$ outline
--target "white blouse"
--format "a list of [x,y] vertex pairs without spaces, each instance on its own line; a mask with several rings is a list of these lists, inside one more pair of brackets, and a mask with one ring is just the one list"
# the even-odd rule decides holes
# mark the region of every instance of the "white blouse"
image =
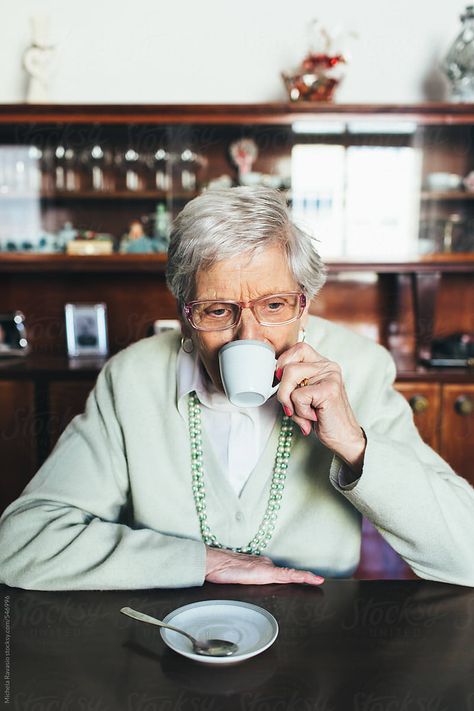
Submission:
[[[232,405],[224,394],[218,391],[204,374],[200,360],[196,352],[189,354],[180,349],[177,364],[177,385],[178,409],[184,419],[187,419],[187,395],[195,390],[201,404],[202,425],[210,442],[217,460],[235,492],[239,496],[247,480],[257,463],[266,445],[278,415],[282,412],[281,406],[274,395],[262,406],[251,408],[240,408]],[[206,460],[206,451],[203,455],[204,465]]]

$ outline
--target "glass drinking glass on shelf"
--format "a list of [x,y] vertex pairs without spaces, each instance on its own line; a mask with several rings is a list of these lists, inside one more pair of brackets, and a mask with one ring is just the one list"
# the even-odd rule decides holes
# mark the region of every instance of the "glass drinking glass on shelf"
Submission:
[[85,167],[86,184],[88,188],[98,192],[105,192],[113,190],[114,186],[114,177],[112,168],[113,160],[113,155],[111,151],[98,144],[91,145],[83,152],[82,161]]
[[14,150],[13,158],[14,170],[14,192],[21,194],[25,194],[27,191],[27,168],[28,148],[23,146],[17,146]]
[[80,182],[78,162],[78,158],[75,150],[71,147],[63,145],[58,145],[55,150],[54,158],[55,160],[55,189],[59,191],[76,191],[80,189]]
[[195,158],[195,154],[189,149],[184,149],[180,156],[180,186],[183,191],[188,192],[194,192],[196,189],[196,183]]
[[133,147],[130,146],[124,149],[118,150],[115,156],[115,163],[119,169],[121,178],[120,183],[120,187],[125,190],[135,192],[145,190],[146,188],[145,162],[139,152]]
[[14,164],[12,158],[12,146],[0,146],[0,194],[6,195],[14,191]]
[[463,251],[463,245],[465,241],[466,221],[463,215],[458,213],[451,213],[445,220],[443,229],[442,250],[445,253]]
[[48,145],[41,148],[36,147],[39,152],[38,160],[39,164],[41,185],[40,189],[42,194],[46,195],[54,193],[56,183],[55,162],[55,147]]
[[207,164],[206,158],[194,152],[189,148],[185,148],[181,153],[179,157],[179,184],[181,189],[185,192],[195,192],[202,181],[202,172]]
[[163,147],[159,148],[153,153],[151,162],[152,164],[152,169],[154,176],[154,186],[159,191],[168,192],[171,188],[172,182],[170,168],[170,155]]
[[43,153],[41,149],[34,145],[30,145],[27,150],[26,173],[26,179],[28,190],[34,193],[39,193],[42,189],[42,175],[41,164]]
[[91,175],[91,181],[93,190],[102,191],[105,189],[105,185],[103,165],[104,153],[100,145],[94,145],[90,151]]

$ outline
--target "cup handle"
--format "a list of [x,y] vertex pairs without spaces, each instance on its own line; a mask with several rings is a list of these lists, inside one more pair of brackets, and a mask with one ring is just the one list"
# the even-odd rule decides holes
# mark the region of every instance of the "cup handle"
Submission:
[[276,393],[279,387],[279,382],[278,384],[272,387],[270,391],[270,393],[267,399],[268,400],[272,395]]

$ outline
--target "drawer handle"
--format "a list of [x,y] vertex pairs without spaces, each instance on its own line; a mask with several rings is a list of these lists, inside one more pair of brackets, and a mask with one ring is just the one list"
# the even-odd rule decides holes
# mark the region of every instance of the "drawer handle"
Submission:
[[455,411],[460,415],[466,416],[471,415],[474,411],[474,402],[469,396],[465,395],[461,395],[455,400],[454,407]]
[[422,395],[418,394],[413,396],[409,399],[409,403],[411,408],[414,413],[421,413],[426,411],[429,406],[429,402],[427,398]]

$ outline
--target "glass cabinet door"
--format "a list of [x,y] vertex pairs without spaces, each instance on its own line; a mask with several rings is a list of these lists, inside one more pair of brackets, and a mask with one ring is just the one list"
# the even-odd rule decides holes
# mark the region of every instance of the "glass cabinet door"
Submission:
[[337,106],[331,118],[299,115],[271,122],[232,123],[232,117],[221,123],[182,122],[156,125],[150,123],[28,124],[3,124],[0,128],[0,250],[4,252],[135,253],[166,252],[171,222],[184,204],[203,190],[240,185],[263,185],[283,191],[297,223],[315,234],[323,258],[352,261],[396,261],[427,255],[474,253],[474,185],[473,124],[465,123],[451,125],[444,120],[416,121],[395,114],[391,118],[337,115]]
[[142,252],[166,252],[169,229],[170,206],[174,189],[173,183],[174,157],[168,153],[168,128],[133,125],[68,125],[1,127],[0,162],[0,247],[1,251],[66,252],[74,254],[108,254],[119,251]]

